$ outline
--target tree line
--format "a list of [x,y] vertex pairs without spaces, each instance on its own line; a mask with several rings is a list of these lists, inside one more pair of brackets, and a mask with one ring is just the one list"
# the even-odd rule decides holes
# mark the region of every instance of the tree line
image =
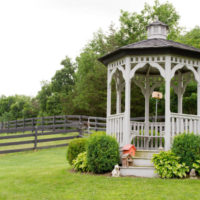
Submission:
[[[169,26],[169,30],[168,39],[172,40],[196,47],[200,49],[200,28],[198,25],[189,31],[185,31],[185,28],[179,25],[180,16],[172,4],[168,2],[163,3],[156,0],[152,6],[146,3],[140,13],[123,11],[122,9],[119,19],[119,27],[116,27],[112,22],[107,32],[103,32],[101,29],[94,33],[93,37],[85,46],[79,56],[73,62],[67,55],[61,62],[62,68],[56,71],[50,81],[43,81],[41,88],[36,97],[31,97],[19,95],[11,96],[0,96],[0,120],[4,121],[32,117],[54,115],[80,114],[95,116],[106,116],[107,76],[107,70],[105,66],[98,61],[98,58],[122,46],[142,40],[147,39],[146,26],[158,16],[159,20],[165,23]],[[195,81],[191,81],[186,89],[183,100],[183,110],[185,113],[196,114],[196,107],[197,91]],[[144,116],[144,98],[139,88],[134,84],[131,85],[131,109],[132,117]],[[171,88],[171,111],[177,112],[177,97]],[[112,110],[114,113],[115,107],[115,84],[113,81],[112,86]],[[158,114],[164,115],[164,100],[160,100],[159,105]],[[154,115],[154,106],[155,102],[152,98],[150,101],[150,115]],[[164,93],[164,85],[156,89]],[[122,111],[123,109],[123,94],[122,95]]]

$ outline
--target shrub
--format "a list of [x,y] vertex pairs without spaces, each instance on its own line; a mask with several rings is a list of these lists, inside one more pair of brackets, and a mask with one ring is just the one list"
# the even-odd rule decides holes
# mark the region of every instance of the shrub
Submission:
[[81,152],[83,153],[78,154],[77,158],[73,160],[73,168],[78,171],[82,172],[86,172],[89,171],[88,166],[87,160],[87,156],[86,152]]
[[115,138],[112,137],[107,135],[94,135],[89,138],[87,148],[87,159],[89,168],[92,172],[97,173],[103,173],[111,171],[118,162],[119,164],[119,146]]
[[181,162],[186,164],[191,169],[193,164],[196,160],[200,160],[200,136],[192,134],[182,134],[175,137],[173,141],[172,148],[172,152],[173,152],[179,157]]
[[158,173],[161,178],[173,178],[177,177],[181,178],[186,177],[186,173],[189,172],[189,167],[185,165],[185,163],[180,164],[180,159],[173,153],[169,151],[170,152],[161,152],[158,154],[154,154],[152,160],[157,173]]
[[200,160],[198,160],[194,162],[192,166],[194,168],[198,175],[200,175]]
[[67,152],[67,156],[66,156],[69,163],[72,165],[72,161],[77,157],[79,153],[86,151],[86,145],[87,139],[85,138],[78,138],[73,140],[69,143],[69,144]]

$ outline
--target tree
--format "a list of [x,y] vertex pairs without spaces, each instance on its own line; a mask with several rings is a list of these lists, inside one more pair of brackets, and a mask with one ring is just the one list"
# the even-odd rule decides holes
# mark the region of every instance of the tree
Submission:
[[65,59],[61,61],[61,65],[63,65],[63,68],[59,70],[57,70],[55,74],[52,78],[51,80],[52,90],[54,92],[63,92],[67,94],[70,90],[71,91],[74,84],[75,69],[75,65],[71,62],[70,58],[66,56],[66,58]]
[[10,97],[2,96],[0,98],[0,120],[3,121],[15,120],[17,119],[28,118],[37,117],[37,116],[39,112],[39,108],[38,101],[34,98],[22,95],[16,95],[14,96],[8,96]]
[[183,43],[187,45],[194,46],[192,47],[200,48],[200,27],[198,26],[196,26],[196,27],[189,31],[179,36],[178,40],[177,38],[178,42],[179,42]]
[[[125,11],[121,11],[120,22],[120,27],[116,28],[112,23],[110,27],[107,34],[104,33],[100,30],[96,33],[91,41],[87,43],[81,54],[76,58],[77,65],[76,80],[75,84],[74,89],[71,94],[73,99],[69,101],[71,106],[74,108],[71,114],[85,114],[92,115],[105,116],[106,112],[106,91],[107,71],[106,67],[96,61],[99,57],[115,49],[125,45],[145,39],[146,39],[146,27],[149,22],[154,20],[155,16],[158,16],[160,20],[169,25],[170,31],[169,38],[175,38],[179,34],[181,29],[178,25],[179,16],[176,11],[172,4],[168,3],[161,4],[156,0],[153,6],[146,4],[141,13],[130,13]],[[140,116],[144,114],[144,98],[139,89],[134,85],[131,90],[131,100],[136,106],[132,106],[131,111],[133,114],[133,116]],[[115,90],[113,90],[113,95],[115,95]],[[115,105],[112,101],[112,106],[116,106]]]
[[72,62],[70,58],[66,56],[64,60],[61,61],[61,65],[64,66],[59,70],[57,70],[55,74],[52,78],[50,82],[46,81],[42,82],[42,87],[40,91],[38,93],[37,98],[39,102],[40,106],[40,114],[41,116],[48,115],[54,115],[65,114],[65,109],[63,104],[65,99],[66,99],[68,94],[72,91],[74,84],[75,73],[76,65]]

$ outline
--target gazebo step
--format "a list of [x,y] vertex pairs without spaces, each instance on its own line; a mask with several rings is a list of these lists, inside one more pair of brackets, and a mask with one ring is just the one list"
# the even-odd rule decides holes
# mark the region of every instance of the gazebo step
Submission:
[[121,176],[130,176],[143,177],[154,178],[159,176],[155,173],[155,168],[153,167],[120,167],[120,172]]
[[144,158],[148,158],[151,159],[153,155],[153,154],[157,154],[160,152],[156,150],[137,150],[135,156],[136,157]]
[[143,157],[145,158],[141,157],[134,157],[133,160],[133,165],[136,166],[142,166],[153,167],[154,166],[150,158],[147,158]]

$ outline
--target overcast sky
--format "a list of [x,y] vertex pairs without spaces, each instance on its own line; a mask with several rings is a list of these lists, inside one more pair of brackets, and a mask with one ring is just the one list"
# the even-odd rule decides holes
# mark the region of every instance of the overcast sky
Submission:
[[[7,95],[22,94],[35,96],[40,89],[42,80],[50,80],[56,70],[61,69],[60,62],[67,55],[73,59],[78,56],[81,50],[84,46],[92,37],[94,32],[101,28],[106,31],[111,22],[117,25],[120,14],[120,9],[139,12],[144,6],[145,2],[153,4],[154,0],[65,0],[0,0],[0,95]],[[168,0],[172,2],[181,17],[180,25],[185,27],[189,30],[196,25],[200,25],[200,2],[196,0],[185,1],[181,0]],[[159,2],[167,2],[163,0]]]

